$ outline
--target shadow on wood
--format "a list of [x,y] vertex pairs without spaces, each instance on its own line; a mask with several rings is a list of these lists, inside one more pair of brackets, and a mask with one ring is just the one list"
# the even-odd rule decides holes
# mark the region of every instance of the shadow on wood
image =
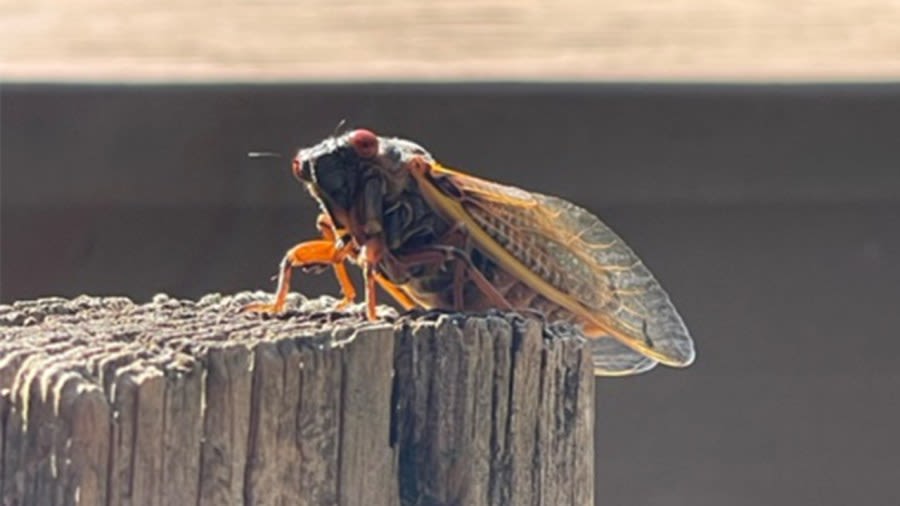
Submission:
[[593,379],[589,353],[578,336],[512,315],[444,315],[434,319],[399,319],[387,310],[381,323],[364,322],[358,311],[331,313],[331,299],[292,300],[292,311],[283,317],[267,318],[240,313],[240,307],[265,295],[243,293],[232,296],[209,295],[194,303],[158,295],[151,304],[137,305],[124,298],[40,299],[0,307],[0,498],[3,504],[127,504],[482,505],[584,505],[593,504]]

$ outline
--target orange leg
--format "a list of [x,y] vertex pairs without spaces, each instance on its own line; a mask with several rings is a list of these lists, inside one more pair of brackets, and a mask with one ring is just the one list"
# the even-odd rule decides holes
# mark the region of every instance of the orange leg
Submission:
[[405,310],[410,310],[420,305],[411,298],[397,286],[389,281],[378,273],[374,273],[374,276],[378,285],[394,298]]
[[342,245],[338,244],[337,235],[333,223],[327,214],[321,213],[317,219],[317,227],[325,239],[309,241],[299,244],[287,251],[281,263],[275,300],[271,303],[260,303],[247,305],[243,310],[270,313],[279,313],[283,311],[287,295],[290,289],[292,268],[309,266],[320,264],[331,264],[344,296],[338,307],[342,307],[353,302],[356,296],[356,291],[350,279],[344,262],[353,249],[350,244]]
[[271,303],[261,303],[251,304],[245,307],[245,311],[261,312],[275,314],[283,311],[290,286],[292,268],[326,264],[333,267],[344,296],[339,307],[352,302],[356,295],[355,289],[348,275],[344,262],[351,249],[350,244],[339,248],[334,241],[324,239],[304,242],[299,244],[288,251],[282,261],[278,279],[278,285],[275,300]]
[[[370,275],[375,281],[380,286],[400,304],[404,309],[408,310],[418,306],[418,304],[397,286],[389,281],[383,276],[379,274],[372,269]],[[334,229],[332,222],[326,214],[322,213],[319,217],[317,223],[318,227],[326,239],[337,241],[337,234]],[[334,268],[339,269],[344,273],[337,273],[344,293],[351,293],[354,295],[350,299],[355,298],[355,291],[346,274],[346,270],[343,265]],[[376,253],[373,257],[373,261],[377,261],[376,257],[380,255],[378,246],[374,242],[370,244],[370,250]],[[346,279],[346,283],[340,279],[342,278]],[[342,301],[342,305],[346,304],[347,298],[344,303]],[[370,299],[374,300],[374,296]],[[348,255],[351,254],[348,250]]]
[[377,320],[376,309],[377,302],[376,289],[376,284],[378,277],[375,268],[383,255],[384,247],[383,243],[377,239],[370,239],[362,248],[358,257],[358,263],[362,265],[365,287],[366,315],[369,320]]
[[321,213],[317,219],[317,227],[320,231],[325,239],[333,243],[334,247],[334,261],[332,265],[343,295],[342,301],[338,304],[337,308],[342,308],[350,304],[355,300],[356,294],[356,290],[349,276],[344,262],[353,252],[352,244],[349,243],[341,245],[338,239],[338,234],[331,220],[327,214]]
[[337,308],[340,309],[352,303],[356,297],[356,290],[349,276],[344,262],[350,247],[346,246],[337,253],[342,257],[338,263],[333,263],[332,265],[343,296],[342,300],[338,303]]
[[380,286],[400,304],[404,309],[409,310],[419,306],[416,302],[399,287],[377,272],[375,267],[384,255],[384,244],[378,239],[372,239],[362,248],[357,261],[361,264],[366,285],[365,289],[366,309],[368,319],[373,320],[378,319],[375,312],[376,304],[376,283]]
[[365,290],[366,312],[367,318],[371,321],[377,320],[376,309],[377,301],[375,293],[376,279],[374,275],[374,264],[367,262],[364,266],[363,272],[365,283]]

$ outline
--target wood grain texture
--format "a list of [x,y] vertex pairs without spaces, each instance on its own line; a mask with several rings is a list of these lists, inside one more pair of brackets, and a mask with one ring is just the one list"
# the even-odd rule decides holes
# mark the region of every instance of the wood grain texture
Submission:
[[147,80],[430,79],[896,79],[900,74],[900,4],[891,0],[801,0],[788,3],[772,0],[738,2],[690,0],[670,0],[654,2],[495,0],[425,3],[412,0],[364,1],[249,2],[200,0],[180,1],[50,0],[36,3],[5,0],[0,1],[0,72],[6,79]]
[[286,316],[270,319],[241,313],[239,307],[267,295],[244,293],[233,296],[210,295],[196,302],[156,296],[152,303],[137,305],[123,298],[40,299],[0,307],[0,503],[16,505],[318,504],[355,505],[580,505],[593,503],[592,377],[590,357],[582,338],[566,327],[548,327],[515,315],[451,316],[398,319],[392,310],[383,310],[384,321],[363,322],[359,306],[346,313],[331,312],[332,299],[305,300],[294,295]]

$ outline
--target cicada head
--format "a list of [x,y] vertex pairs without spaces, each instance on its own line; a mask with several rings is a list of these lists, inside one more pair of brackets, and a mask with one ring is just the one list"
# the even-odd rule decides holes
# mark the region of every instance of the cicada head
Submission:
[[312,147],[301,149],[293,160],[292,171],[297,179],[306,183],[312,194],[330,208],[350,209],[359,190],[367,180],[373,177],[381,177],[385,180],[387,189],[403,189],[409,179],[405,164],[416,155],[430,160],[431,156],[420,146],[404,139],[380,137],[367,129],[357,129],[336,137],[329,138]]

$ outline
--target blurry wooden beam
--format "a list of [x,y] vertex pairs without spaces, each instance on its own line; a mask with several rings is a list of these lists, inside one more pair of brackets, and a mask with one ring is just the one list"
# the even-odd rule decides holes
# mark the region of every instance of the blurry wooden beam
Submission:
[[209,81],[457,79],[622,80],[890,80],[900,78],[900,4],[892,0],[748,1],[667,0],[662,2],[499,0],[420,2],[415,0],[270,2],[67,0],[20,2],[0,1],[0,76],[6,80]]

